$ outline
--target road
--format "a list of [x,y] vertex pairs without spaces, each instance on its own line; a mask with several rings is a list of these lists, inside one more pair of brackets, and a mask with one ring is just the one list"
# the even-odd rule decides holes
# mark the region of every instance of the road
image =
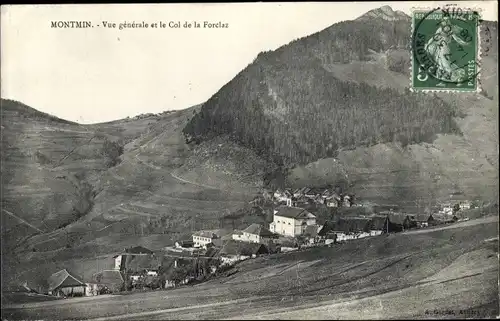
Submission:
[[450,225],[427,228],[420,229],[403,232],[400,234],[420,234],[427,233],[435,231],[451,229],[462,228],[476,225],[481,224],[494,223],[499,221],[499,216],[487,216],[480,218],[466,221],[450,224]]

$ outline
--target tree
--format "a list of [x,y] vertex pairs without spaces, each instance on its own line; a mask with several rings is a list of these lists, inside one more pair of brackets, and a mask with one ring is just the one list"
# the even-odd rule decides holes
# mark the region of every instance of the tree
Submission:
[[460,205],[461,204],[458,203],[454,204],[453,208],[453,212],[454,214],[458,212],[459,210],[460,212]]
[[172,276],[172,279],[176,285],[177,285],[187,278],[190,275],[190,271],[191,272],[189,268],[185,266],[181,266],[174,269]]
[[105,158],[106,165],[107,167],[111,167],[116,166],[119,162],[119,158],[123,153],[124,149],[122,145],[117,142],[114,142],[107,139],[105,139],[103,145],[102,149],[102,153]]

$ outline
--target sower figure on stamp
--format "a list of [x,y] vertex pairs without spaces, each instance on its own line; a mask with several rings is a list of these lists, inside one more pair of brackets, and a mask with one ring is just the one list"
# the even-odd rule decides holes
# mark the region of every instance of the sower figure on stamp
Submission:
[[459,82],[465,79],[465,71],[462,66],[456,66],[455,61],[451,61],[451,54],[450,47],[453,40],[462,46],[468,46],[471,42],[464,41],[460,36],[468,31],[458,26],[452,24],[448,17],[444,17],[434,35],[426,44],[425,49],[437,67],[436,74],[441,79],[445,78],[453,82]]

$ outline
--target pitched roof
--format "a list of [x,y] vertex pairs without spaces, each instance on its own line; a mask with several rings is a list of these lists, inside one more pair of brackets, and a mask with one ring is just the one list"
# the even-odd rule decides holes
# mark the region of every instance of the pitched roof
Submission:
[[406,214],[387,214],[387,216],[389,219],[390,223],[395,224],[402,225],[404,222],[407,216]]
[[281,206],[277,208],[277,212],[275,215],[284,217],[297,219],[306,218],[315,218],[315,216],[303,208],[295,207],[294,207]]
[[345,218],[341,218],[336,222],[334,230],[336,231],[349,232],[360,232],[364,230],[367,225],[371,220],[367,218],[347,217]]
[[192,247],[194,246],[194,242],[191,240],[180,240],[175,243],[178,243],[180,246],[185,247]]
[[324,236],[328,234],[328,233],[333,231],[335,226],[335,223],[332,221],[326,221],[323,225],[322,227],[318,233],[319,236]]
[[125,269],[129,269],[136,272],[142,271],[146,269],[157,269],[159,265],[160,265],[159,260],[156,256],[150,255],[152,256],[140,255],[141,256],[135,255],[130,255],[125,257]]
[[51,291],[57,288],[80,286],[85,285],[85,283],[84,283],[70,274],[66,269],[63,269],[51,275],[48,280],[49,290],[50,291]]
[[370,226],[369,226],[371,230],[383,230],[385,226],[385,224],[387,217],[385,216],[373,216],[369,218],[371,219],[371,221]]
[[93,275],[93,278],[96,283],[101,284],[120,284],[124,282],[123,276],[121,272],[116,270],[104,270]]
[[425,222],[429,220],[430,214],[409,214],[408,217],[412,220],[418,222]]
[[429,220],[432,217],[433,220],[446,222],[450,222],[457,218],[455,215],[437,214],[433,214],[429,216]]
[[259,224],[254,223],[249,226],[244,230],[242,231],[244,232],[252,234],[261,236],[262,237],[271,236],[274,234],[273,233],[261,225]]
[[229,240],[223,247],[220,252],[221,254],[236,255],[247,255],[249,256],[253,254],[263,254],[269,252],[267,248],[264,244],[256,243],[252,243]]
[[304,194],[309,192],[311,189],[308,187],[304,187],[299,191]]

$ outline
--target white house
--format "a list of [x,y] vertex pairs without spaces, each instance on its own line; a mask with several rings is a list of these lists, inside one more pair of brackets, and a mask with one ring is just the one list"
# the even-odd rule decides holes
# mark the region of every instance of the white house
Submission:
[[155,270],[147,270],[147,275],[150,276],[158,276],[158,272]]
[[235,230],[232,235],[232,239],[234,240],[241,241],[243,240],[243,231],[239,230]]
[[294,237],[298,235],[302,235],[305,231],[307,226],[316,225],[316,218],[313,214],[302,208],[294,207],[290,207],[280,206],[275,210],[273,222],[270,225],[270,230],[271,232],[287,236],[291,236]]
[[343,199],[343,205],[346,207],[351,207],[353,205],[353,201],[352,196],[348,195],[345,195]]
[[121,269],[121,265],[123,257],[123,255],[118,255],[114,257],[115,261],[114,269],[116,270],[120,270]]
[[459,206],[460,206],[460,210],[467,210],[471,208],[471,203],[468,201],[463,201],[465,202],[461,202]]
[[453,206],[449,204],[445,204],[439,212],[439,214],[452,215],[453,213]]
[[292,200],[292,194],[290,191],[286,190],[283,191],[278,189],[278,190],[275,191],[274,196],[275,200],[279,202],[287,202],[285,203],[289,206],[291,206]]
[[198,231],[192,234],[192,236],[195,248],[196,247],[205,247],[207,244],[212,243],[214,239],[218,239],[218,236],[214,233],[210,231]]

